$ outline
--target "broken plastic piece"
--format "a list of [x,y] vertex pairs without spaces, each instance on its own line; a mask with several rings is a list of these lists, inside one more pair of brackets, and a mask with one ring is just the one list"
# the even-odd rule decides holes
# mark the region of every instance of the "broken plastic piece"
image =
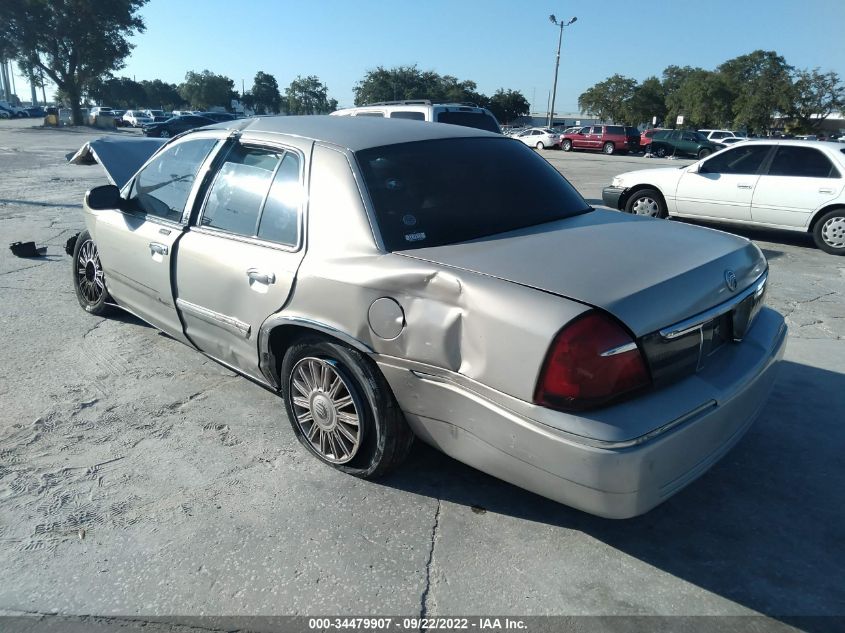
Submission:
[[37,248],[35,242],[30,241],[28,242],[15,242],[10,244],[10,249],[15,256],[24,258],[31,257],[41,257],[45,255],[47,250],[46,246]]
[[80,234],[81,233],[77,233],[69,238],[66,242],[65,247],[65,251],[68,255],[73,256],[74,251],[76,242]]

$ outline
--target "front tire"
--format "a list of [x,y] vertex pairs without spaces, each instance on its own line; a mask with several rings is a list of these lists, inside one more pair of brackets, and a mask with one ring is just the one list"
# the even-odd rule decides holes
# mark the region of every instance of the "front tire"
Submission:
[[845,255],[845,208],[839,208],[828,212],[821,217],[816,223],[813,229],[813,234],[814,240],[818,248],[830,254],[837,255]]
[[668,215],[665,203],[662,197],[658,191],[650,189],[641,189],[633,194],[628,200],[625,206],[625,210],[630,213],[658,218],[666,218]]
[[698,159],[702,159],[707,157],[712,153],[711,150],[704,148],[699,151],[697,157]]
[[603,146],[603,153],[607,155],[612,155],[615,151],[615,147],[614,143],[610,142],[606,142]]
[[293,343],[284,356],[281,369],[281,391],[289,421],[298,440],[320,460],[343,472],[362,478],[376,478],[388,472],[402,462],[410,449],[414,437],[386,381],[372,361],[356,350],[326,338],[308,335]]
[[75,243],[72,260],[72,270],[74,290],[80,306],[87,312],[96,316],[105,316],[112,310],[107,302],[110,298],[105,283],[105,279],[100,261],[97,247],[87,230],[80,232]]
[[656,156],[660,158],[665,158],[668,154],[668,148],[662,145],[658,145],[657,147],[652,149],[652,153]]
[[169,131],[165,129],[166,130],[162,130],[159,135],[162,138],[169,138],[171,137],[171,133]]

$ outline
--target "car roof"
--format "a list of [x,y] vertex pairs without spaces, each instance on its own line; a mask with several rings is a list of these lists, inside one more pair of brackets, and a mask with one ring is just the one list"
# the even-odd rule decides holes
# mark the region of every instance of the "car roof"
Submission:
[[453,138],[481,137],[502,138],[499,134],[458,125],[399,119],[318,115],[297,116],[262,116],[223,122],[203,129],[219,129],[272,134],[289,135],[339,146],[352,151],[358,151],[374,147],[401,143]]

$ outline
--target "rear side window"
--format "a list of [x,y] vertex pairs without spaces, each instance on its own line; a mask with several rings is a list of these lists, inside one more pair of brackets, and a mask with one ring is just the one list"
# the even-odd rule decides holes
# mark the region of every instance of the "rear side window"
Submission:
[[150,215],[177,222],[181,220],[184,208],[195,180],[196,175],[200,167],[217,142],[215,139],[197,139],[182,142],[167,148],[152,160],[138,175],[133,184],[129,200],[134,203],[135,210]]
[[231,150],[216,176],[208,196],[201,225],[222,230],[243,236],[256,236],[261,207],[268,192],[276,169],[281,159],[281,153],[238,145]]
[[590,207],[558,171],[524,144],[498,138],[461,138],[399,144],[368,149],[356,153],[373,206],[380,231],[388,250],[395,251],[457,243],[556,220],[588,211]]
[[820,151],[813,148],[794,146],[779,146],[769,169],[769,175],[820,178],[837,178],[841,175],[828,158]]
[[439,112],[437,121],[441,123],[452,124],[499,133],[500,131],[498,124],[494,118],[485,112],[474,112],[459,111],[455,112]]
[[425,120],[425,116],[423,112],[413,111],[395,111],[390,113],[390,118],[395,119],[406,119],[423,121]]
[[633,127],[625,127],[625,132],[627,136],[635,136],[639,137],[640,133],[638,129]]
[[287,152],[275,176],[260,219],[258,234],[259,238],[293,247],[299,243],[299,211],[304,198],[303,191],[300,181],[300,165],[298,156]]
[[607,132],[608,134],[617,135],[624,135],[624,128],[620,126],[608,126],[607,128]]
[[354,116],[363,117],[378,117],[382,118],[384,117],[384,113],[380,112],[359,112]]
[[736,174],[744,174],[751,175],[756,174],[769,152],[772,145],[755,145],[742,146],[725,151],[704,162],[702,172],[707,173]]

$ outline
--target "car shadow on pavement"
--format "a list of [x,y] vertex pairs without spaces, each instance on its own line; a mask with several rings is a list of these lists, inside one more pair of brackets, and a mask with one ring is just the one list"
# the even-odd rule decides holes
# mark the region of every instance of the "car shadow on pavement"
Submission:
[[[750,240],[793,246],[817,251],[812,235],[806,232],[790,231],[773,229],[755,228],[733,225],[704,222],[697,222],[687,219],[673,218],[673,221],[680,221],[694,225],[698,224],[705,227],[714,228],[746,238]],[[769,253],[776,252],[769,249]]]
[[488,476],[417,442],[407,465],[378,483],[467,506],[479,514],[484,510],[521,519],[580,531],[656,568],[755,611],[814,632],[829,631],[833,623],[817,616],[845,616],[845,485],[841,484],[845,465],[845,424],[841,423],[845,405],[845,375],[785,361],[771,399],[745,438],[708,473],[659,507],[642,516],[620,521],[598,518],[554,502]]

